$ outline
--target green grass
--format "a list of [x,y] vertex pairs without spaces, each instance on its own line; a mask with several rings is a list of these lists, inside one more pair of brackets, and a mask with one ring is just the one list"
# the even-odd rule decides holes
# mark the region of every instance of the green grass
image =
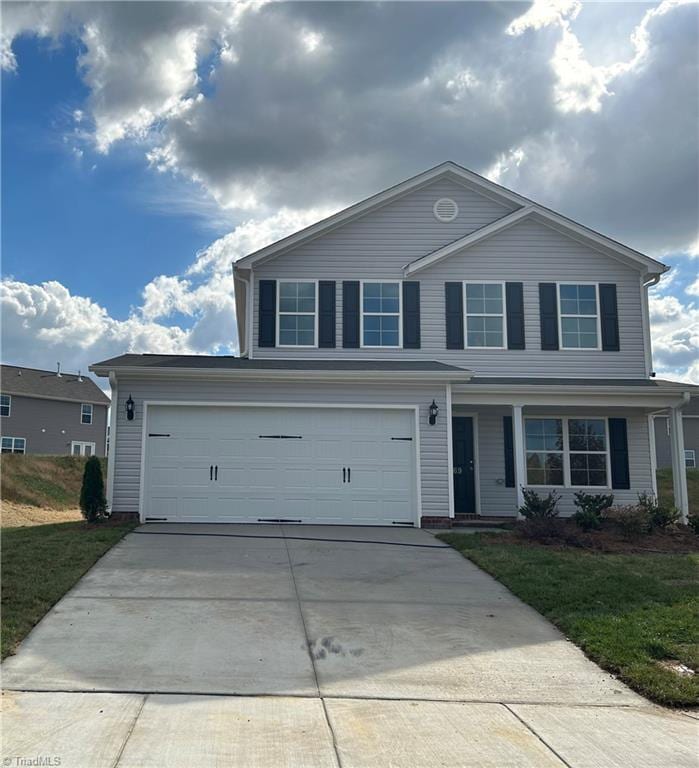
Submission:
[[116,525],[88,526],[80,521],[48,525],[2,529],[2,562],[1,566],[2,590],[1,645],[2,659],[14,652],[16,646],[55,603],[65,594],[94,563],[129,531],[135,527],[135,522]]
[[[672,475],[672,471],[669,467],[657,470],[658,495],[661,500],[670,504],[674,503],[674,497]],[[690,513],[699,514],[699,468],[695,469],[687,469],[687,479],[689,503]]]
[[592,659],[646,697],[668,706],[699,705],[699,676],[681,677],[657,664],[662,660],[676,660],[695,670],[699,670],[699,555],[656,554],[620,555],[538,546],[519,541],[506,534],[496,535],[447,533],[439,537],[507,586],[512,592],[537,610],[558,627]]
[[[79,503],[80,491],[86,458],[75,456],[51,456],[7,454],[1,457],[0,494],[4,501],[52,509],[63,509],[76,508]],[[106,478],[106,459],[102,459],[103,474]]]

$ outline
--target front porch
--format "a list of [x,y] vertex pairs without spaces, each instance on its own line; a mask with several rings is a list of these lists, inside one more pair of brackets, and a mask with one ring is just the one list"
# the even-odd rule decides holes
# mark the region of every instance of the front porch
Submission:
[[668,382],[645,381],[551,380],[474,379],[467,384],[452,385],[448,407],[451,451],[450,525],[470,524],[466,521],[501,524],[516,519],[523,500],[523,488],[531,488],[545,494],[554,489],[560,496],[559,510],[562,517],[575,513],[574,494],[580,492],[614,494],[614,504],[635,504],[641,492],[657,493],[653,415],[666,412],[670,420],[675,498],[684,522],[688,513],[688,504],[681,411],[695,387]]

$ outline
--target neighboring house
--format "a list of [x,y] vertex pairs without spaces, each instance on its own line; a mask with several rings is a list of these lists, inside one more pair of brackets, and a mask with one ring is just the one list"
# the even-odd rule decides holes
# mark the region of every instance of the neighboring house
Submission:
[[[697,469],[699,457],[699,398],[695,396],[683,410],[684,456],[686,468]],[[667,416],[660,415],[655,417],[655,444],[657,467],[663,468],[672,466],[670,425]]]
[[[448,525],[459,516],[516,516],[523,486],[560,492],[562,514],[572,514],[574,491],[613,492],[618,503],[634,503],[638,492],[655,489],[650,415],[665,408],[671,416],[674,467],[683,463],[681,409],[694,387],[652,378],[647,289],[668,269],[665,265],[561,216],[452,163],[444,163],[234,263],[236,310],[241,357],[128,354],[93,365],[91,370],[110,379],[113,395],[108,493],[113,512],[139,514],[142,520],[248,522],[285,520],[314,523],[404,525]],[[685,472],[675,472],[676,502],[687,512]]]
[[18,366],[2,365],[0,385],[0,425],[2,453],[95,455],[105,456],[107,413],[110,400],[92,379],[75,374],[51,372]]

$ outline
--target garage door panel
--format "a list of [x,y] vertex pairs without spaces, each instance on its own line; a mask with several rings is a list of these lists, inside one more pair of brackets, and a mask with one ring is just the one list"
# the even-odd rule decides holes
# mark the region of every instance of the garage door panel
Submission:
[[[146,445],[145,517],[162,517],[172,520],[240,522],[279,518],[316,522],[368,524],[391,524],[393,519],[415,519],[415,441],[390,438],[414,438],[414,411],[404,410],[321,408],[295,408],[152,406],[149,410],[148,429],[171,436],[149,439]],[[351,481],[343,482],[342,468],[352,467]],[[210,479],[210,465],[218,466],[218,479]],[[302,439],[278,439],[275,435],[297,436]]]

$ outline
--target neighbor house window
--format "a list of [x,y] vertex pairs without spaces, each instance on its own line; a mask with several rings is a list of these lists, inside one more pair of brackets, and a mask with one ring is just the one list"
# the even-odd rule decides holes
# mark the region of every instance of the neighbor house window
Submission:
[[5,416],[9,417],[11,409],[11,396],[3,394],[4,395],[0,395],[0,416]]
[[597,288],[597,284],[559,284],[559,309],[561,348],[566,349],[597,349],[599,336],[598,327],[599,322]]
[[563,441],[563,424],[562,419],[552,418],[525,419],[525,437],[527,480],[528,485],[545,485],[560,486],[564,485],[563,462],[564,458]]
[[298,346],[311,347],[316,345],[316,317],[317,299],[315,282],[302,282],[280,281],[278,285],[279,289],[278,307],[279,341],[279,346]]
[[505,348],[505,343],[504,305],[503,283],[465,283],[466,342],[466,346],[472,348]]
[[71,444],[71,451],[72,455],[85,456],[89,456],[94,455],[95,451],[95,442],[89,442],[73,441]]
[[684,451],[685,465],[688,468],[696,468],[696,457],[695,450],[691,449]]
[[364,282],[362,286],[362,341],[364,347],[399,347],[401,343],[400,332],[400,316],[401,310],[400,283],[396,282],[375,283]]
[[25,454],[26,442],[25,438],[13,437],[4,437],[3,435],[1,442],[1,451],[3,454],[10,453]]
[[589,487],[607,485],[607,444],[606,423],[605,419],[569,419],[567,423],[570,472],[570,485]]
[[527,484],[535,486],[603,487],[608,486],[608,465],[609,457],[606,419],[598,418],[525,418],[525,442],[527,477]]
[[81,404],[81,423],[88,425],[92,424],[93,416],[93,404]]

